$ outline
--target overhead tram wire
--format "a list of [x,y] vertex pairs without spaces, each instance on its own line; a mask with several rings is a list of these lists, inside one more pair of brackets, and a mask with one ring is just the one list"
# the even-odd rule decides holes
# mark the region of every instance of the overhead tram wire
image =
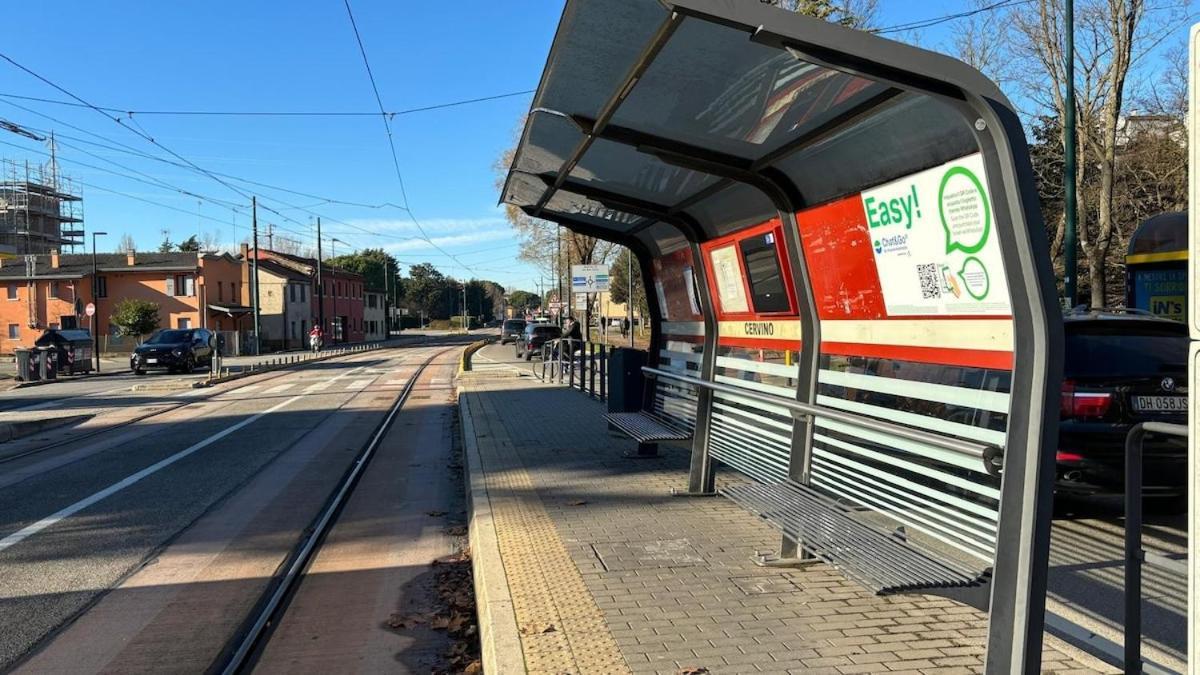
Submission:
[[[232,185],[217,174],[199,166],[156,140],[142,130],[123,124],[119,118],[111,117],[101,109],[63,87],[14,60],[6,54],[0,52],[0,58],[8,62],[17,68],[77,101],[83,106],[89,108],[174,157],[191,169],[205,175],[249,201],[252,195]],[[304,228],[305,224],[270,207],[260,204],[260,207],[286,221]],[[86,132],[107,141],[116,142],[93,132]],[[80,127],[69,125],[84,132]],[[315,215],[320,215],[310,211]]]
[[[109,145],[56,132],[59,139],[64,138],[78,142],[190,170],[188,165],[142,151],[98,133],[73,125],[41,112],[7,101],[2,101],[7,104],[37,115],[53,122],[103,140],[114,145]],[[214,171],[214,173],[242,183],[255,184],[269,189],[297,194],[333,204],[374,209],[392,207],[403,210],[402,206],[390,203],[372,205],[333,199],[296,191]],[[260,202],[265,198],[305,212],[360,231],[365,234],[380,237],[384,236],[361,227],[312,211],[310,207],[296,207],[276,197],[259,194]],[[88,152],[60,140],[60,145],[72,148],[81,152]],[[25,125],[30,129],[49,134],[52,130],[43,130],[33,126]],[[288,217],[263,205],[263,208],[284,218]],[[217,203],[221,200],[204,197],[199,197]],[[289,218],[290,222],[303,226],[305,224]],[[183,187],[171,186],[175,190],[183,191]]]
[[999,0],[990,4],[957,13],[924,19],[877,29],[873,29],[868,31],[877,34],[885,34],[931,27],[935,25],[969,17],[1007,7],[1028,4],[1035,0]]
[[[132,116],[137,115],[176,116],[237,116],[260,117],[282,116],[287,117],[369,117],[383,115],[389,118],[416,113],[450,108],[532,94],[537,90],[523,90],[482,97],[461,100],[395,111],[374,112],[360,111],[248,111],[226,110],[134,110],[105,106],[95,106],[104,111]],[[7,93],[0,93],[0,97],[72,107],[90,107],[76,102]]]
[[434,242],[425,231],[413,212],[405,190],[404,181],[399,164],[390,122],[381,97],[349,0],[343,0],[356,40],[385,128],[394,168],[407,214],[420,233],[423,240],[455,262],[459,267],[468,270],[472,269],[456,257],[443,249]]

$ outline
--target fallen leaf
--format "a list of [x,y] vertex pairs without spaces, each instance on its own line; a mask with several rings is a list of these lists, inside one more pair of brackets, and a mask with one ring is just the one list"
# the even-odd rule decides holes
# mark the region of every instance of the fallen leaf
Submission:
[[526,635],[545,634],[551,633],[557,630],[553,624],[527,624],[521,627],[521,632]]
[[468,530],[467,526],[463,525],[458,525],[447,528],[445,532],[449,536],[465,536],[468,534]]
[[394,629],[408,629],[425,622],[423,617],[415,615],[402,616],[398,614],[393,614],[387,621],[388,625]]
[[481,675],[483,671],[481,663],[479,660],[473,660],[464,668],[463,675]]
[[578,500],[570,502],[569,501],[569,505],[575,506],[579,506],[586,505],[588,502],[585,500]]

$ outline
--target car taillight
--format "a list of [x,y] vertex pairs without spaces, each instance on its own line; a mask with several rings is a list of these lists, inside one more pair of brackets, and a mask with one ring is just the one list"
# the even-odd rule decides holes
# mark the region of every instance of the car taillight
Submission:
[[1056,453],[1056,461],[1061,462],[1078,462],[1083,460],[1084,458],[1081,454],[1059,450]]
[[1068,380],[1063,383],[1061,392],[1060,405],[1060,414],[1064,417],[1076,417],[1080,418],[1097,417],[1103,417],[1108,411],[1112,402],[1112,394],[1108,392],[1082,392],[1076,390],[1074,382]]

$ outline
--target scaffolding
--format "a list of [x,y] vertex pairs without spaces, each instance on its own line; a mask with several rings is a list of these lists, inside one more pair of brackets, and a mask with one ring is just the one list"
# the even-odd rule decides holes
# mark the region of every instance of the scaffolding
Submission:
[[77,182],[60,174],[52,151],[50,162],[44,165],[32,164],[27,161],[0,159],[0,255],[25,255],[46,254],[54,250],[63,251],[69,246],[71,252],[83,244],[84,232],[82,228],[83,217],[82,198]]

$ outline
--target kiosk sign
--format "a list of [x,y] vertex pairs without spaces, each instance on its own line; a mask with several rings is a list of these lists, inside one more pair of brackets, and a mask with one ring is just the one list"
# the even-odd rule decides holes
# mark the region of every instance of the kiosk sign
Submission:
[[985,186],[983,158],[977,153],[863,192],[861,196],[874,258],[889,316],[1011,314],[1011,307],[989,195]]

